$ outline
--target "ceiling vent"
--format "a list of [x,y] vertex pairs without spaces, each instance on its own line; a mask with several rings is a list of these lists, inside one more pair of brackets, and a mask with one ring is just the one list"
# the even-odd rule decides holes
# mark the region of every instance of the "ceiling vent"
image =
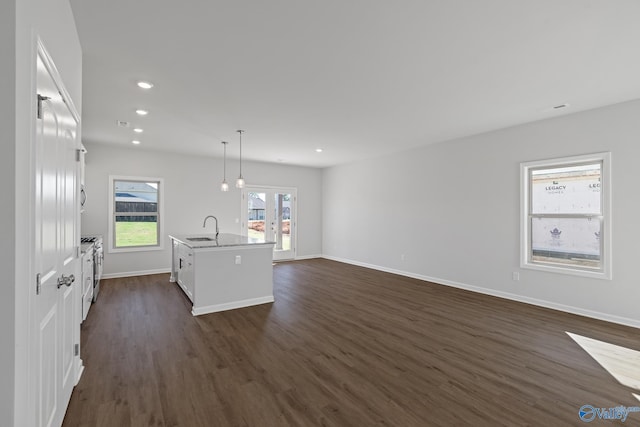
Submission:
[[126,128],[130,128],[131,124],[129,122],[125,121],[117,120],[116,122],[118,127]]

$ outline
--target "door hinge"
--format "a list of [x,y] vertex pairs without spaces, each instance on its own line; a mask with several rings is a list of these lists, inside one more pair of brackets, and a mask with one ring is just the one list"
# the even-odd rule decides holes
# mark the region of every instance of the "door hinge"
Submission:
[[76,258],[80,258],[80,246],[76,246]]
[[37,96],[37,119],[42,119],[42,103],[43,101],[51,99],[50,97],[40,95],[39,93]]
[[41,273],[37,273],[36,278],[36,295],[39,295],[41,290]]
[[76,162],[80,162],[81,158],[82,149],[81,151],[81,149],[76,149]]
[[78,356],[80,351],[79,346],[79,345],[77,342],[74,346],[74,356]]

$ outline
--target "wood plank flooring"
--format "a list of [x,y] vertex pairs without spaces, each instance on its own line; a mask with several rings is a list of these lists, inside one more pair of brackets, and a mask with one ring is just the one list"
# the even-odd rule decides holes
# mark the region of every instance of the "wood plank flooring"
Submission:
[[[99,298],[82,327],[82,356],[86,369],[72,396],[63,426],[379,426],[538,426],[583,425],[577,412],[584,403],[597,407],[640,406],[632,394],[640,392],[620,384],[567,335],[565,331],[640,351],[640,330],[322,259],[277,264],[274,268],[275,303],[195,317],[190,314],[190,304],[177,285],[168,282],[168,274],[103,280]],[[640,413],[630,413],[625,425],[640,425]]]

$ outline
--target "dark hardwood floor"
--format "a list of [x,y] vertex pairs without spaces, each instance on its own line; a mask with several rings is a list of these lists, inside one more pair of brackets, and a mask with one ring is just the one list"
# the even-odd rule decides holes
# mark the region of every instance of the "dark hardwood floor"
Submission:
[[[275,303],[196,317],[190,315],[190,303],[165,274],[102,281],[100,296],[82,327],[82,356],[86,369],[72,396],[63,426],[398,426],[540,426],[583,425],[577,410],[586,403],[603,408],[640,405],[631,392],[640,393],[619,383],[567,335],[566,331],[636,350],[640,349],[640,330],[322,259],[277,264],[274,268]],[[640,425],[640,413],[630,413],[625,425]]]

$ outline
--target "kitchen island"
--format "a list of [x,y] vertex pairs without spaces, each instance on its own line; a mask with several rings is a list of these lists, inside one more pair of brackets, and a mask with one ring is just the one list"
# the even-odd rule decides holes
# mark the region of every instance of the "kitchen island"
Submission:
[[216,234],[180,235],[169,235],[172,242],[172,264],[170,281],[178,284],[193,304],[192,311],[193,316],[272,302],[274,302],[272,266],[274,242],[233,234],[220,233],[216,238]]

